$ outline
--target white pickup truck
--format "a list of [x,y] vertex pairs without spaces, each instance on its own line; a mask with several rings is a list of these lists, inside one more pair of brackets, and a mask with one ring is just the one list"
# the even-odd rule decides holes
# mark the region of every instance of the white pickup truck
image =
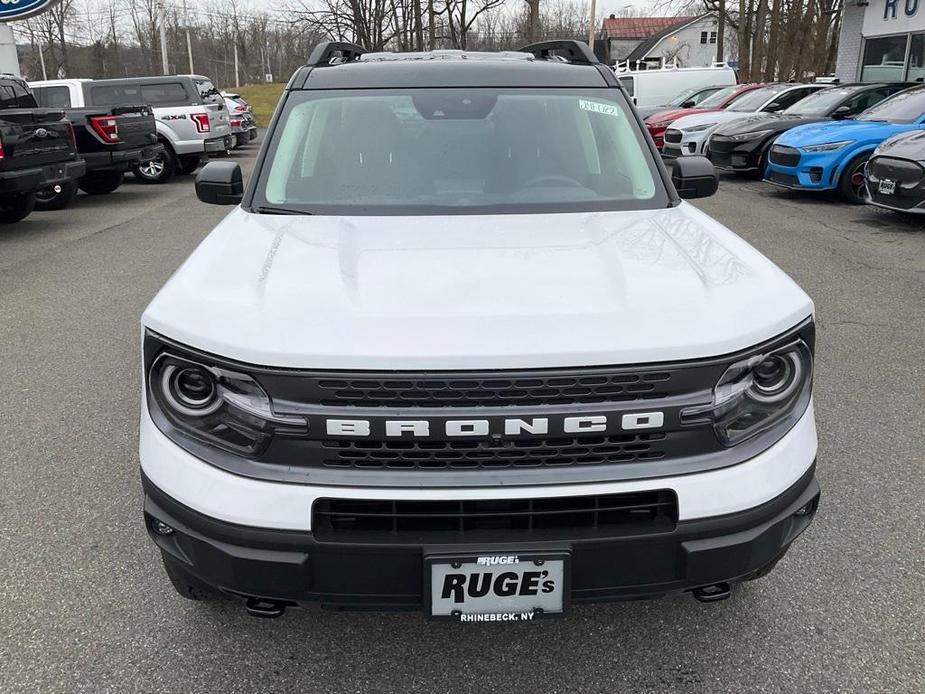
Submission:
[[42,104],[54,104],[62,109],[95,106],[110,106],[146,104],[152,107],[156,120],[158,141],[165,146],[162,155],[132,168],[137,179],[148,183],[163,183],[176,174],[190,174],[210,155],[225,154],[230,150],[234,140],[224,99],[208,77],[193,75],[176,75],[102,80],[72,79],[31,82],[30,86]]

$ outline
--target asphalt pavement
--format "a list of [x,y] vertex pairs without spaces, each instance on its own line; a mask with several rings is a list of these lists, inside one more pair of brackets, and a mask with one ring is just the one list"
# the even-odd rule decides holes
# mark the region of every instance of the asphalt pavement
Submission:
[[[531,692],[925,692],[925,366],[925,223],[907,222],[886,212],[778,191],[762,183],[724,180],[718,195],[697,204],[742,235],[792,275],[816,301],[818,316],[816,404],[820,435],[819,474],[824,496],[817,520],[770,576],[739,588],[724,602],[706,606],[685,595],[653,601],[576,607],[564,618],[524,624],[431,623],[418,614],[291,611],[281,620],[252,619],[237,603],[205,605],[183,601],[170,587],[143,527],[136,445],[139,390],[139,317],[148,300],[228,209],[197,203],[190,177],[162,187],[129,183],[109,197],[80,197],[67,212],[34,214],[22,223],[0,229],[0,691],[5,692]],[[255,150],[236,156],[249,168]]]

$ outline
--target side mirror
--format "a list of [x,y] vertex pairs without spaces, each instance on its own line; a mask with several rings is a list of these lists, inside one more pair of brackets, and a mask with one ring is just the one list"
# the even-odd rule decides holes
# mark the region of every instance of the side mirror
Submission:
[[837,108],[832,114],[832,118],[837,120],[841,119],[845,119],[850,117],[852,109],[848,105],[844,105]]
[[195,183],[196,192],[199,200],[205,203],[219,205],[236,205],[242,202],[244,190],[243,176],[240,166],[236,162],[222,161],[215,161],[207,164],[201,169],[196,178]]
[[778,102],[773,102],[767,106],[764,110],[771,113],[780,111],[783,105]]
[[709,197],[716,193],[719,183],[718,175],[711,161],[704,156],[694,155],[676,157],[673,163],[672,182],[680,197],[686,199]]
[[696,103],[693,99],[690,99],[683,102],[680,107],[683,108],[689,108],[693,107],[697,104]]

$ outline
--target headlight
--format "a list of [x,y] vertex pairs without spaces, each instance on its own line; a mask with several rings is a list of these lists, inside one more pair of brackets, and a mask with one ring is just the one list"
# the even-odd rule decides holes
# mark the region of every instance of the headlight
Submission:
[[788,420],[795,424],[808,405],[811,392],[813,361],[811,350],[802,339],[797,339],[784,346],[736,362],[727,369],[715,386],[712,403],[704,407],[691,408],[682,412],[682,421],[692,422],[704,418],[711,420],[717,437],[725,446],[733,446],[752,438]]
[[646,124],[648,127],[660,129],[658,128],[665,128],[673,122],[673,120],[663,120],[665,121],[653,122],[647,122]]
[[736,135],[729,136],[729,139],[738,142],[748,141],[762,138],[768,135],[773,134],[774,130],[762,130],[758,131],[748,132]]
[[812,152],[833,151],[841,148],[854,142],[853,140],[847,140],[843,141],[840,141],[802,147],[803,150],[807,152]]
[[688,128],[682,130],[685,132],[702,132],[716,126],[716,123],[708,123],[700,125]]
[[169,437],[177,441],[177,432],[202,442],[246,457],[256,455],[266,446],[277,431],[306,431],[307,421],[301,417],[275,414],[269,397],[257,382],[248,375],[210,364],[167,350],[158,355],[151,366],[148,375],[149,408],[158,426]]

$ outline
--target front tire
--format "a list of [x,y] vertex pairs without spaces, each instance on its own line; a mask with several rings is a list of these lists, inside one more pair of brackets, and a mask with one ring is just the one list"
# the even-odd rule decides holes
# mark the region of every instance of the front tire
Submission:
[[35,209],[41,211],[56,211],[66,208],[73,200],[76,196],[78,191],[78,183],[73,180],[69,180],[40,190],[35,193]]
[[103,195],[111,193],[120,187],[124,180],[124,174],[119,171],[100,171],[87,174],[79,181],[79,188],[89,195]]
[[193,601],[202,602],[215,600],[220,596],[215,590],[188,572],[181,563],[167,553],[161,552],[163,565],[168,578],[176,591],[181,597]]
[[137,180],[146,184],[162,184],[167,182],[175,175],[177,166],[177,158],[171,150],[165,147],[163,151],[155,158],[149,161],[138,164],[133,167],[132,171]]
[[870,155],[869,153],[862,153],[851,159],[844,169],[839,180],[839,191],[843,199],[852,204],[863,204],[865,201],[864,193],[865,189],[864,170],[867,161]]
[[27,217],[34,210],[36,201],[34,193],[23,193],[19,194],[15,194],[0,196],[0,224],[10,224],[18,222]]

